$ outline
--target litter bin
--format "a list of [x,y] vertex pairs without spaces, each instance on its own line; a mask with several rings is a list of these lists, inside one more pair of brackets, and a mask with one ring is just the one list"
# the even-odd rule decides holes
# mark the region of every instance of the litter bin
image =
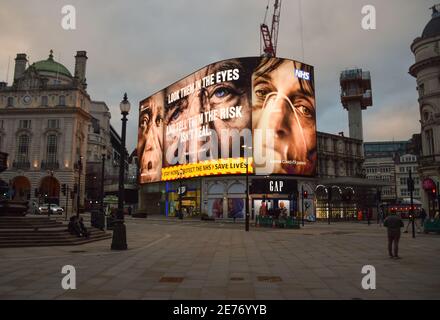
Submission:
[[97,228],[101,230],[104,230],[105,226],[105,218],[103,213],[97,210],[93,210],[92,212],[91,210],[91,226]]

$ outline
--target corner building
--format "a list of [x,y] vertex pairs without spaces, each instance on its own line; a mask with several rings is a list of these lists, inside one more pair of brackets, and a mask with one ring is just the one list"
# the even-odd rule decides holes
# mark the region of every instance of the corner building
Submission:
[[[137,153],[139,158],[139,213],[176,216],[181,207],[185,216],[206,216],[218,219],[227,218],[244,218],[247,198],[247,186],[249,186],[249,206],[251,219],[260,214],[266,214],[272,209],[285,207],[292,216],[304,211],[304,215],[311,220],[328,217],[330,204],[332,217],[353,216],[359,207],[356,203],[356,197],[366,199],[365,187],[369,188],[369,195],[374,194],[367,180],[362,178],[362,165],[363,159],[362,140],[342,136],[316,132],[316,111],[313,67],[303,63],[287,59],[260,57],[249,57],[225,60],[211,64],[141,101],[139,105],[139,127]],[[335,189],[334,196],[329,202],[325,195],[328,185]],[[362,193],[355,188],[362,186]],[[308,196],[302,200],[302,192]]]

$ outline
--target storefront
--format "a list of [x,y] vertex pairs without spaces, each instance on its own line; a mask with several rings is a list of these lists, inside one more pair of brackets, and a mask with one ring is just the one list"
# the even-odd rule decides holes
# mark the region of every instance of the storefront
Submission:
[[192,179],[190,180],[176,181],[164,183],[166,199],[165,197],[165,216],[176,217],[181,207],[182,208],[182,212],[185,217],[193,217],[200,216],[201,210],[201,191],[200,186],[201,182],[200,179]]
[[298,184],[297,180],[285,178],[256,178],[252,180],[250,190],[252,202],[251,211],[251,219],[255,219],[256,216],[261,215],[274,215],[275,210],[285,207],[290,216],[295,216],[298,211]]
[[389,182],[348,177],[342,177],[338,178],[322,179],[315,189],[316,211],[316,216],[318,220],[324,220],[329,218],[334,221],[343,220],[366,220],[368,216],[372,219],[376,219],[377,210],[381,203],[380,195],[381,189],[390,185]]
[[229,218],[242,219],[245,217],[246,189],[244,179],[224,178],[203,178],[205,190],[203,211],[210,217],[216,219]]

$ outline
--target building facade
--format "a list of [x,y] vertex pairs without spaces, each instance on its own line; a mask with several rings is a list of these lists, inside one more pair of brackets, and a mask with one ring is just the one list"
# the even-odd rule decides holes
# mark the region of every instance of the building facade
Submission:
[[101,185],[103,180],[102,178],[103,156],[104,158],[104,177],[113,173],[113,166],[110,160],[113,154],[110,138],[110,123],[111,115],[108,107],[104,102],[92,101],[90,109],[90,113],[92,118],[88,126],[88,141],[86,159],[87,163],[86,176],[86,192],[85,207],[88,209],[95,208],[101,204]]
[[420,181],[418,169],[418,152],[417,135],[414,135],[413,138],[407,141],[391,141],[369,142],[364,142],[364,150],[365,160],[363,168],[367,179],[372,180],[381,181],[385,183],[381,189],[381,199],[383,203],[393,204],[397,204],[401,203],[410,196],[407,184],[407,180],[409,177],[409,171],[411,170],[412,177],[416,184],[413,196],[416,200],[420,200],[420,189],[419,187]]
[[[51,52],[48,58],[29,65],[26,54],[16,54],[13,84],[0,83],[0,151],[9,152],[8,169],[0,175],[0,179],[9,185],[11,198],[28,201],[32,204],[47,202],[56,203],[64,206],[69,200],[69,210],[76,206],[78,193],[81,206],[84,201],[88,143],[88,128],[92,118],[90,112],[92,101],[87,91],[86,74],[86,66],[87,56],[85,51],[78,51],[75,57],[75,70],[74,75],[63,65],[55,61]],[[61,184],[66,184],[71,192],[63,196],[61,191]],[[73,193],[75,189],[80,192]]]
[[411,154],[404,154],[396,159],[395,171],[396,189],[396,197],[398,202],[407,202],[411,195],[409,188],[407,183],[410,176],[410,171],[412,177],[414,180],[414,185],[413,198],[418,201],[420,201],[421,197],[420,180],[418,172],[418,156]]
[[[266,209],[280,207],[281,201],[291,214],[304,214],[307,219],[311,220],[328,218],[330,206],[332,219],[343,219],[355,215],[359,209],[363,210],[375,206],[374,195],[376,191],[377,182],[366,181],[362,172],[363,156],[362,141],[340,135],[318,132],[318,161],[317,177],[311,178],[284,176],[265,177],[261,176],[249,176],[249,206],[252,220],[259,214],[263,203]],[[246,176],[241,176],[222,176],[197,178],[180,181],[151,183],[140,186],[139,195],[139,211],[149,214],[162,214],[168,216],[176,216],[180,204],[188,216],[199,216],[204,215],[216,218],[226,218],[243,217],[244,204],[246,200]],[[329,202],[327,191],[330,187],[334,191]],[[301,191],[306,191],[308,197],[303,199]],[[179,190],[180,186],[184,188],[184,192],[180,197]]]
[[396,174],[395,162],[393,157],[366,157],[364,164],[364,171],[367,179],[371,180],[380,181],[389,184],[381,189],[381,197],[382,201],[387,202],[395,202],[396,198],[396,179],[395,172]]
[[432,216],[439,210],[438,190],[438,186],[440,182],[440,75],[440,18],[439,5],[432,6],[432,18],[425,27],[421,36],[416,38],[411,45],[411,50],[415,57],[415,63],[410,67],[409,72],[412,76],[416,78],[417,86],[421,128],[422,155],[419,160],[419,170],[421,186],[421,197],[424,209]]

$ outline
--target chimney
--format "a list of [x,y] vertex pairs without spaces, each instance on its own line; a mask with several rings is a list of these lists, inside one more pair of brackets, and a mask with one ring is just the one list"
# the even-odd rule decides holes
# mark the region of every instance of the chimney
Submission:
[[86,82],[86,76],[85,78],[86,72],[86,62],[88,58],[87,59],[86,51],[77,51],[77,53],[75,57],[75,72],[74,76],[78,78],[78,79],[81,84],[85,84]]
[[18,54],[17,55],[15,61],[14,80],[14,82],[23,75],[24,72],[26,68],[26,65],[28,61],[25,53],[20,53]]

